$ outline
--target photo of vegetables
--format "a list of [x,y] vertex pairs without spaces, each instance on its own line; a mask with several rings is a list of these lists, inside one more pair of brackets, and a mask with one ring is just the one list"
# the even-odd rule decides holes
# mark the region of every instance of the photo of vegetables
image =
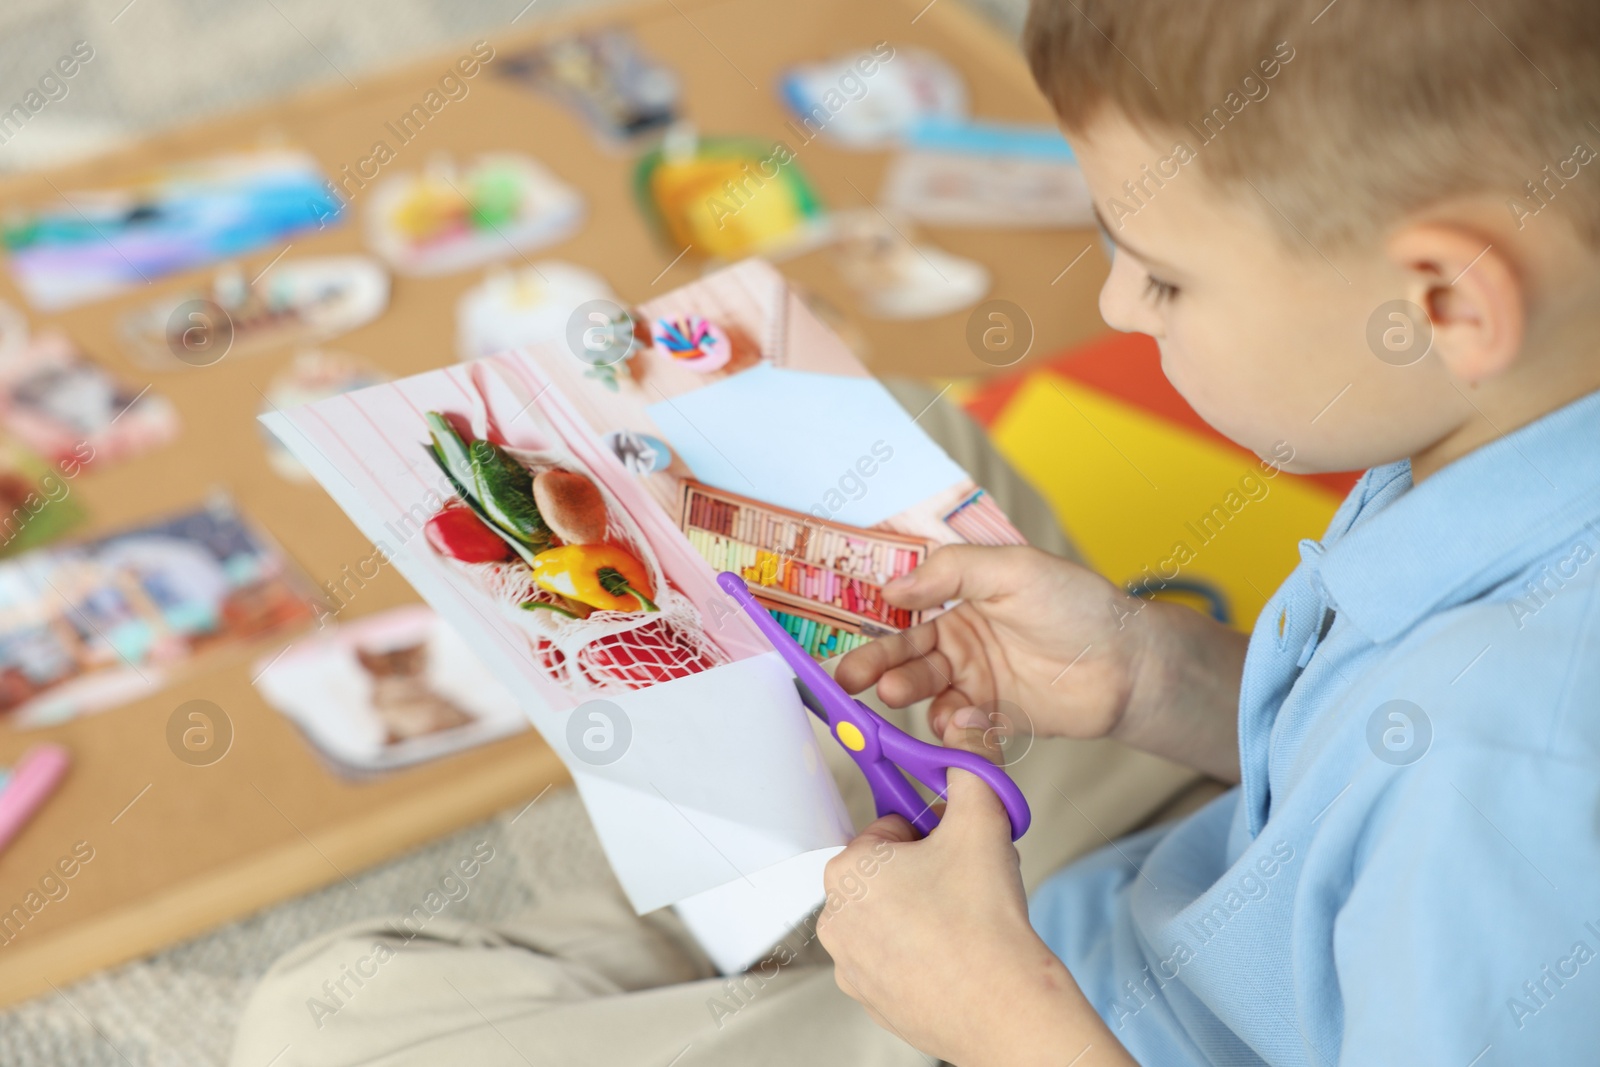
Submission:
[[[432,410],[425,415],[429,439],[425,450],[456,493],[424,525],[426,541],[435,554],[455,563],[501,603],[512,603],[526,615],[522,628],[533,640],[533,658],[555,681],[575,690],[635,689],[695,673],[726,661],[722,653],[703,635],[697,610],[666,583],[645,540],[629,533],[625,512],[609,501],[595,480],[570,460],[516,450],[462,432],[447,414]],[[657,596],[666,597],[666,612]]]

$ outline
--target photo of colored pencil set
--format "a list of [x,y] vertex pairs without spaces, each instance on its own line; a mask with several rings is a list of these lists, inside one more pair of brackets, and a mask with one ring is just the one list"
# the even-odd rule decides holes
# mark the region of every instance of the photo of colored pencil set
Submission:
[[1020,533],[986,491],[980,488],[974,491],[957,507],[944,517],[944,522],[968,543],[989,546],[1027,545],[1026,538]]
[[757,597],[810,653],[820,659],[844,653],[876,636],[906,628],[919,621],[919,614],[893,607],[882,596],[882,584],[915,568],[925,559],[930,545],[921,539],[829,522],[689,481],[685,483],[681,525],[691,544],[714,569],[736,571],[750,583]]

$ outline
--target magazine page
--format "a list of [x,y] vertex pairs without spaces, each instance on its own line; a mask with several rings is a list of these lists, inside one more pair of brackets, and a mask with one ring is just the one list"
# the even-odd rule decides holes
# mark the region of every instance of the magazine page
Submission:
[[[572,770],[605,849],[632,903],[640,912],[652,910],[814,849],[842,845],[851,831],[786,668],[750,625],[729,615],[709,569],[625,470],[583,427],[557,391],[545,390],[530,402],[488,363],[435,371],[266,416],[265,420],[418,591],[461,633],[520,701],[535,725]],[[514,553],[439,552],[436,517],[460,507],[452,478],[431,457],[430,413],[458,425],[462,439],[497,441],[497,455],[532,473],[560,471],[584,477],[602,500],[603,539],[596,545],[566,544],[558,578],[579,595],[564,598],[533,582],[534,567]],[[605,591],[585,585],[605,562],[628,575],[650,609],[575,611],[584,595],[604,601]]]
[[721,569],[739,572],[763,605],[820,661],[922,620],[885,602],[881,588],[946,542],[1020,543],[1020,536],[984,492],[938,448],[769,264],[748,260],[627,312],[603,300],[580,307],[566,338],[271,413],[262,419],[508,688],[571,771],[622,886],[638,911],[674,904],[721,968],[745,966],[821,900],[821,866],[854,834],[788,668],[714,582]]

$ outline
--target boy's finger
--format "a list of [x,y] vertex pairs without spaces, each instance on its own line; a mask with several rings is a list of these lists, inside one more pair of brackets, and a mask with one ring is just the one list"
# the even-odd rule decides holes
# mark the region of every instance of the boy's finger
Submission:
[[[1004,832],[1009,840],[1010,820],[1003,804],[991,788],[977,776],[957,768],[948,771],[947,802],[941,825],[978,825],[993,824]],[[990,717],[977,707],[965,707],[956,711],[946,725],[942,739],[945,746],[975,753],[997,764],[1001,762],[1004,753],[990,741],[994,734]]]
[[948,545],[938,549],[917,569],[887,584],[884,588],[885,599],[900,607],[916,610],[936,607],[953,600],[983,600],[1019,590],[1049,557],[1038,550],[1019,546],[996,547],[967,545]]
[[923,623],[892,635],[879,638],[849,653],[841,659],[835,671],[835,680],[849,693],[858,693],[872,685],[888,671],[908,661],[920,658],[933,650],[937,642],[937,635],[932,623]]
[[997,718],[977,707],[968,705],[955,710],[945,725],[941,740],[946,747],[958,748],[981,755],[990,761],[998,764],[1003,761],[1003,753],[994,739],[999,736]]
[[947,691],[952,683],[952,667],[941,651],[935,650],[926,655],[907,662],[885,673],[879,680],[877,690],[879,697],[890,707],[900,708]]
[[934,736],[942,739],[951,719],[955,712],[972,704],[972,700],[965,694],[959,690],[951,688],[944,691],[934,698],[928,709],[928,723]]

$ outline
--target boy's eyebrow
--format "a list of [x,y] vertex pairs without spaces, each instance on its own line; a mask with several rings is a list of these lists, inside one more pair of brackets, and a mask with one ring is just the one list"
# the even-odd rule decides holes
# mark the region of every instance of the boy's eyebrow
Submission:
[[1152,266],[1166,270],[1172,270],[1171,266],[1156,258],[1148,255],[1131,246],[1114,234],[1107,225],[1096,204],[1091,206],[1097,226],[1105,238],[1121,249],[1148,266]]

